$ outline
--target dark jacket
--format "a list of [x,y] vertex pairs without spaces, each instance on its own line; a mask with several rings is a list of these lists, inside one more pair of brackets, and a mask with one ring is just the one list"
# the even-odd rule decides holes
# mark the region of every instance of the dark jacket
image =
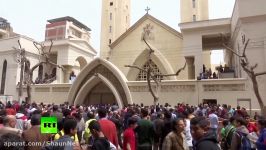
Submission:
[[207,134],[198,141],[196,142],[194,146],[194,150],[220,150],[220,149],[217,138],[215,136],[212,132],[208,132]]
[[264,130],[261,130],[259,137],[256,143],[257,149],[260,150],[265,150],[266,148],[266,128],[262,129]]
[[97,138],[95,139],[93,144],[91,150],[110,150],[110,144],[107,138],[99,137],[101,138]]

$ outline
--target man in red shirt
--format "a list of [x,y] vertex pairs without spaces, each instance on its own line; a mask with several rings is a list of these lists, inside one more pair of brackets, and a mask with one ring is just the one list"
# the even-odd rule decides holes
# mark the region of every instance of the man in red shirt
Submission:
[[16,115],[16,112],[12,107],[11,103],[8,103],[6,106],[6,115]]
[[247,123],[247,128],[249,132],[250,133],[255,132],[255,134],[258,130],[255,122],[251,122],[250,117],[248,114],[245,119],[246,119]]
[[134,129],[137,127],[137,119],[132,117],[130,119],[129,117],[128,124],[128,128],[124,131],[123,136],[124,134],[123,146],[123,150],[136,150],[136,141]]
[[99,108],[98,111],[99,120],[98,121],[102,130],[103,133],[106,138],[113,144],[118,148],[118,140],[116,127],[114,123],[106,118],[106,113],[107,115],[106,109],[102,108]]

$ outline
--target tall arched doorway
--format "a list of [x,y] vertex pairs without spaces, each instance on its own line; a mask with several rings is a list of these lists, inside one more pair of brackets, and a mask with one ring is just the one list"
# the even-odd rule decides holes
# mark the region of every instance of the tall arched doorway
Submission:
[[116,99],[114,95],[110,89],[102,82],[99,83],[91,89],[91,90],[86,97],[85,101],[84,99],[84,104],[86,105],[103,104],[111,104],[116,103]]
[[68,97],[68,101],[72,104],[111,104],[116,102],[121,109],[125,105],[132,104],[132,101],[129,89],[126,83],[127,80],[122,72],[115,66],[110,62],[106,60],[100,58],[96,58],[90,63],[84,67],[84,69],[80,72],[75,81],[72,85]]

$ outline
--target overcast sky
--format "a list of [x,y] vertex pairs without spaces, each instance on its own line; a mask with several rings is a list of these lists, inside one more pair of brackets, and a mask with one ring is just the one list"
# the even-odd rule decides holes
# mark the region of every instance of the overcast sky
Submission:
[[[43,41],[44,37],[46,21],[50,19],[66,16],[72,16],[86,25],[91,29],[91,43],[93,47],[97,50],[99,50],[100,45],[101,1],[102,0],[0,0],[0,16],[8,20],[16,33],[22,34],[32,38],[38,41]],[[177,30],[179,30],[178,24],[180,21],[180,15],[179,0],[131,0],[131,25],[133,24],[145,14],[145,8],[148,6],[152,10],[148,13],[160,20]],[[210,19],[231,17],[234,4],[235,0],[209,0],[209,13]]]

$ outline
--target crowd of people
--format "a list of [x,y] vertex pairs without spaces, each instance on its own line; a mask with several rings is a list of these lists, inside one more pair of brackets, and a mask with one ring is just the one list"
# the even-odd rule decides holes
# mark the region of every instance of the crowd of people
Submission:
[[[228,150],[250,150],[255,149],[262,150],[266,150],[266,119],[256,113],[253,119],[249,116],[245,108],[239,106],[235,109],[230,106],[224,105],[201,104],[197,106],[192,106],[187,104],[179,103],[174,107],[166,103],[165,105],[147,106],[134,104],[127,106],[122,109],[115,104],[83,106],[78,105],[74,106],[67,103],[58,105],[54,104],[33,103],[29,104],[7,103],[6,105],[0,104],[0,150],[21,150],[25,149],[30,150],[79,150],[83,149],[94,150],[114,150],[118,149],[129,150]],[[52,116],[57,118],[57,126],[58,132],[54,134],[41,134],[41,117],[50,117]]]
[[201,73],[198,74],[200,75],[196,78],[199,80],[204,79],[218,79],[218,77],[215,71],[213,73],[211,69],[212,68],[206,69],[206,67],[204,63],[203,65],[203,69]]

